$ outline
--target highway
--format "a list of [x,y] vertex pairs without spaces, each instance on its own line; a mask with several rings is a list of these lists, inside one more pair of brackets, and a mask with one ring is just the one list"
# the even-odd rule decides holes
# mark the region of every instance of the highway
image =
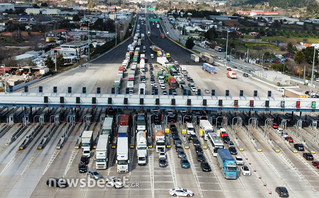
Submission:
[[[291,150],[292,144],[283,139],[281,135],[274,129],[260,124],[265,122],[265,118],[260,118],[259,125],[255,128],[246,124],[242,125],[233,125],[232,120],[240,115],[247,124],[249,116],[253,116],[253,112],[234,113],[222,112],[209,112],[208,118],[216,129],[218,117],[227,117],[228,121],[224,126],[231,139],[235,142],[238,154],[244,158],[244,162],[252,172],[251,176],[241,176],[236,180],[226,180],[221,172],[217,160],[213,155],[211,150],[205,146],[210,143],[199,136],[199,128],[195,118],[198,112],[186,111],[192,118],[204,155],[212,170],[211,172],[203,172],[197,159],[194,143],[187,141],[188,136],[181,131],[186,128],[183,124],[183,112],[176,111],[178,118],[174,123],[165,123],[166,114],[164,110],[160,112],[163,118],[162,124],[164,128],[169,128],[170,124],[175,124],[183,143],[184,150],[191,167],[187,169],[182,168],[170,132],[168,136],[172,147],[167,150],[168,166],[165,168],[159,167],[159,157],[154,148],[148,148],[148,157],[146,167],[137,165],[136,149],[129,149],[129,173],[122,174],[117,173],[116,160],[116,149],[110,149],[109,155],[110,159],[107,170],[98,170],[104,176],[116,176],[128,179],[129,185],[121,189],[82,186],[78,185],[63,189],[47,187],[46,182],[49,177],[62,177],[70,179],[87,179],[86,174],[79,173],[78,166],[82,153],[81,149],[75,148],[79,135],[85,130],[92,130],[95,138],[101,131],[101,126],[104,116],[112,114],[111,110],[101,109],[84,109],[76,108],[72,109],[60,108],[60,113],[54,109],[46,110],[34,108],[30,122],[21,131],[21,135],[16,135],[22,125],[17,123],[11,124],[4,123],[0,125],[0,132],[8,126],[8,131],[1,133],[0,144],[0,186],[1,197],[77,197],[81,198],[98,197],[169,197],[169,189],[179,186],[193,191],[196,197],[226,197],[277,197],[274,187],[281,186],[287,187],[291,197],[319,197],[319,171],[308,161],[302,157],[302,152],[295,152]],[[197,88],[203,89],[215,89],[218,95],[225,95],[225,90],[229,90],[232,96],[239,96],[239,90],[244,90],[246,96],[252,96],[254,90],[258,90],[261,97],[265,97],[268,90],[273,90],[273,97],[280,97],[281,93],[276,88],[254,79],[243,77],[238,70],[238,79],[229,79],[226,75],[227,69],[222,66],[216,66],[217,74],[209,74],[201,69],[201,63],[195,64],[190,59],[190,52],[166,38],[161,38],[160,34],[164,30],[151,24],[151,37],[144,40],[141,46],[146,46],[146,56],[149,62],[153,62],[155,74],[163,67],[150,57],[151,52],[149,45],[155,44],[171,54],[172,59],[178,61],[181,67],[185,67],[190,75],[194,80]],[[118,68],[124,59],[128,44],[132,43],[132,37],[119,46],[83,67],[75,68],[38,83],[29,87],[31,92],[37,92],[37,87],[42,85],[45,92],[52,92],[52,86],[58,86],[58,92],[66,93],[68,85],[73,88],[73,93],[80,93],[83,87],[87,87],[88,93],[95,93],[96,87],[101,87],[103,95],[110,92],[117,75]],[[303,139],[313,144],[315,150],[319,151],[318,141],[309,138],[319,133],[318,128],[312,129],[308,126],[303,129],[303,134],[293,126],[284,130],[295,139],[296,143],[302,143]],[[50,140],[42,150],[37,149],[41,140],[52,132]],[[69,134],[67,140],[61,149],[55,148],[65,132]],[[1,109],[0,114],[0,120],[6,122],[8,109]],[[88,165],[89,169],[95,169],[95,149]],[[147,87],[146,94],[151,94],[149,69],[147,72]],[[14,115],[16,120],[23,120],[22,107]],[[140,82],[139,75],[135,79],[134,95],[138,93],[137,87]],[[269,142],[270,140],[279,147],[280,152],[275,152]],[[21,146],[28,137],[32,137],[29,144],[20,150]],[[43,111],[45,116],[42,125],[37,122]],[[70,115],[75,115],[75,121],[73,127],[69,119]],[[58,114],[57,124],[51,123],[53,117]],[[141,32],[146,33],[145,21],[141,27]],[[122,83],[126,86],[127,72]],[[126,87],[122,86],[120,91],[123,95]],[[145,111],[149,117],[155,112]],[[181,96],[182,92],[178,87],[177,94]],[[319,159],[318,154],[314,154],[315,161]],[[261,150],[258,150],[253,142],[256,142]],[[86,120],[92,115],[91,121]],[[124,112],[120,110],[117,115]],[[160,89],[159,94],[164,94]],[[128,111],[133,114],[138,112]]]

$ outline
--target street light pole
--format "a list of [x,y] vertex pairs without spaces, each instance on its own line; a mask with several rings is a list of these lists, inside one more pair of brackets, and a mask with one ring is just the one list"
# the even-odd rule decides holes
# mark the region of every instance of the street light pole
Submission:
[[227,29],[227,34],[226,45],[226,49],[225,62],[225,68],[226,66],[227,58],[228,44],[228,32],[229,32]]
[[315,54],[316,50],[314,45],[314,48],[313,60],[312,69],[311,82],[311,87],[313,91],[313,84],[314,70],[315,58]]
[[2,67],[4,68],[4,74],[3,72],[4,77],[5,89],[5,94],[7,93],[7,89],[6,86],[7,88],[6,83],[7,85],[6,78],[6,74],[5,76],[6,72],[6,67],[4,63]]

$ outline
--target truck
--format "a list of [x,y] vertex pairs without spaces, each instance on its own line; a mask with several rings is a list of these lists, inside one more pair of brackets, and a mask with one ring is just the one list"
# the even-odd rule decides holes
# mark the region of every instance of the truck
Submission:
[[214,132],[214,129],[210,122],[207,120],[200,120],[199,125],[200,123],[200,130],[203,130],[204,139],[207,140],[207,136],[209,132],[210,133]]
[[228,72],[227,73],[227,77],[233,79],[237,79],[237,74],[234,72],[230,71]]
[[209,55],[206,54],[202,54],[202,59],[206,62],[212,64],[214,63],[214,58]]
[[118,71],[118,72],[117,76],[121,78],[123,78],[124,74],[124,73],[123,69],[122,71]]
[[136,45],[141,46],[142,42],[141,39],[138,39],[138,44]]
[[[127,82],[127,87],[129,90],[129,94],[133,94],[134,90],[134,80],[130,80]],[[134,75],[133,78],[134,79]]]
[[192,123],[186,123],[187,134],[190,135],[195,135],[195,131],[194,127]]
[[199,62],[199,56],[198,56],[195,54],[191,54],[191,60],[192,60],[197,63]]
[[108,149],[107,151],[109,144],[109,135],[107,134],[102,134],[104,135],[100,135],[99,138],[96,149],[96,169],[105,169],[107,168],[108,156]]
[[113,117],[106,117],[103,122],[102,130],[101,135],[110,135],[112,133],[113,127]]
[[145,40],[145,36],[142,32],[141,37],[142,38],[140,39]]
[[146,165],[147,161],[147,149],[146,132],[142,130],[140,131],[138,131],[136,135],[137,139],[136,145],[137,153],[138,165]]
[[120,131],[123,131],[122,128],[125,127],[127,132],[128,126],[120,126],[119,129],[119,131],[117,139],[117,156],[116,160],[117,166],[117,172],[120,173],[127,173],[128,171],[129,158],[128,157],[129,153],[128,144],[128,135],[126,131],[126,133],[120,133]]
[[153,46],[150,46],[150,49],[155,52],[162,51],[162,49],[155,45],[151,45]]
[[166,67],[166,65],[168,62],[167,58],[165,57],[157,57],[157,62],[161,64],[162,66]]
[[81,134],[81,139],[82,155],[85,156],[90,157],[92,145],[93,145],[93,131],[83,131],[82,136]]
[[141,95],[145,95],[146,90],[146,86],[145,83],[140,83],[139,86],[139,90],[138,94]]
[[165,152],[165,135],[163,129],[161,125],[153,125],[153,131],[155,134],[156,151],[157,152]]
[[168,77],[168,82],[170,86],[170,88],[171,88],[175,89],[176,87],[176,80],[173,76],[169,76],[171,77]]
[[212,65],[208,63],[203,63],[202,69],[205,71],[206,71],[211,74],[214,74],[215,72],[215,66]]
[[[128,75],[128,79],[129,81],[128,82],[134,81],[133,82],[133,87],[134,85],[135,74],[130,74]],[[130,84],[126,84],[128,85]]]
[[181,67],[181,71],[183,74],[187,74],[188,73],[186,68],[185,67]]
[[140,70],[143,72],[145,72],[145,59],[141,59],[140,64]]
[[129,126],[129,121],[130,115],[128,114],[122,114],[120,120],[120,126]]
[[236,160],[233,158],[228,149],[218,149],[217,153],[217,157],[219,168],[220,166],[221,171],[225,178],[226,179],[228,179],[235,180],[239,178],[239,168],[237,167]]
[[219,46],[215,46],[214,50],[215,48],[215,51],[219,52],[223,52],[224,50],[225,49]]
[[144,131],[146,130],[146,126],[145,115],[140,114],[137,116],[136,129],[136,133],[139,131]]

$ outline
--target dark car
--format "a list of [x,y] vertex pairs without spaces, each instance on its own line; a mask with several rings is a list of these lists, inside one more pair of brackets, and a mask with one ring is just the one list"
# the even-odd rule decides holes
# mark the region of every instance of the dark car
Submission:
[[176,143],[175,145],[176,151],[178,148],[182,148],[182,147],[181,143]]
[[202,152],[198,152],[197,155],[197,160],[198,162],[202,162],[205,161],[205,157]]
[[298,144],[294,144],[294,148],[298,150],[299,151],[304,151],[304,145],[300,143]]
[[181,167],[184,168],[190,168],[190,164],[187,159],[188,158],[182,158],[180,162],[181,163]]
[[229,144],[230,140],[229,136],[225,136],[221,139],[223,139],[223,141],[225,144]]
[[204,172],[210,172],[211,170],[211,168],[209,164],[207,163],[209,162],[203,161],[201,163],[201,167]]
[[279,197],[289,197],[289,195],[288,190],[284,187],[276,187],[276,190],[274,190],[278,193]]
[[89,162],[90,158],[86,156],[82,156],[81,158],[81,162],[86,163],[84,164],[89,164]]
[[203,151],[201,147],[202,146],[196,145],[195,148],[196,153],[202,152],[200,153],[204,152]]
[[68,181],[63,178],[49,178],[46,182],[46,183],[49,187],[53,187],[66,188],[69,186],[67,182]]
[[[174,144],[177,145],[181,145],[181,140],[179,138],[174,140]],[[180,147],[181,147],[182,146],[180,146]]]
[[168,165],[167,160],[162,158],[163,159],[159,159],[159,166],[162,167],[167,167]]
[[243,73],[244,78],[245,77],[248,77],[249,76],[248,73]]
[[196,140],[194,139],[198,140],[197,136],[193,134],[189,136],[190,141],[191,140]]
[[314,161],[313,160],[312,165],[318,168],[319,170],[319,161]]
[[186,156],[185,152],[182,150],[178,150],[177,153],[178,153],[178,157],[181,158],[185,158]]
[[175,140],[180,139],[178,134],[174,133],[172,135],[173,140]]
[[78,166],[79,172],[80,173],[86,173],[88,169],[87,165],[83,162],[80,162]]
[[177,134],[177,129],[176,125],[172,124],[170,125],[170,129],[172,133],[176,132]]
[[197,139],[193,139],[193,144],[196,146],[200,146],[200,141]]
[[314,159],[312,154],[310,153],[303,153],[303,157],[307,160],[313,161]]
[[237,155],[237,151],[235,147],[231,147],[230,146],[229,151],[232,155]]

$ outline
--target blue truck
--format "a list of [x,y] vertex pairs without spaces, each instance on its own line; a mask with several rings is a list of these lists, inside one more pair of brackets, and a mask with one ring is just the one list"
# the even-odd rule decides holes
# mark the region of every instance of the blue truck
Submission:
[[212,65],[208,63],[204,63],[202,67],[202,69],[206,71],[211,74],[214,74],[215,72],[215,66]]
[[238,178],[239,178],[239,168],[238,168],[235,160],[230,153],[228,149],[218,149],[217,154],[218,163],[222,173],[226,179],[235,180]]

